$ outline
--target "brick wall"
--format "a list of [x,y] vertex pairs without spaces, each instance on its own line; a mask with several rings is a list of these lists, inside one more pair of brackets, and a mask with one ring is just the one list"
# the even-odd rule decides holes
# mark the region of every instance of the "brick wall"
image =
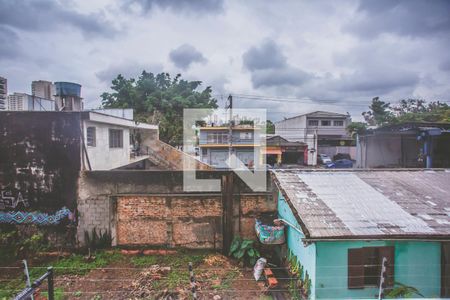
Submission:
[[[223,220],[222,197],[221,192],[213,193],[183,193],[182,188],[182,172],[178,171],[94,171],[83,173],[79,180],[78,221],[77,237],[80,246],[84,243],[84,234],[85,230],[91,231],[94,227],[98,230],[107,230],[111,232],[114,239],[113,243],[117,245],[136,246],[143,245],[150,246],[221,249],[222,245]],[[270,215],[276,216],[276,200],[271,193],[253,193],[245,186],[236,179],[233,194],[233,234],[249,238],[256,238],[254,231],[254,218]],[[204,171],[199,175],[208,178],[220,178],[225,171]]]
[[170,247],[203,248],[221,248],[222,237],[221,232],[221,223],[222,211],[221,198],[216,195],[165,195],[163,196],[121,196],[116,198],[116,233],[118,245],[154,245]]

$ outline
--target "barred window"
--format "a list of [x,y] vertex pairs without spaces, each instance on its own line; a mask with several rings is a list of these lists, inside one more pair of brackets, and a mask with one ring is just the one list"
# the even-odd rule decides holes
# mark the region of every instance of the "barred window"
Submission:
[[318,126],[319,125],[319,121],[317,120],[309,120],[308,123],[309,126]]
[[122,148],[123,146],[123,130],[115,129],[109,129],[109,147],[112,148]]
[[334,126],[338,126],[342,127],[344,125],[343,121],[339,120],[340,121],[334,121]]

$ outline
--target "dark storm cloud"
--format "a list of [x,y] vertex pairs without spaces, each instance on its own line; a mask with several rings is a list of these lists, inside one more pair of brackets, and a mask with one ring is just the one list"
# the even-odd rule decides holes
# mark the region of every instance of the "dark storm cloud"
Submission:
[[160,64],[146,64],[135,62],[128,61],[118,64],[112,65],[107,68],[100,71],[95,74],[98,79],[103,82],[107,82],[109,83],[120,74],[126,78],[135,78],[140,75],[143,70],[154,73],[154,74],[159,73],[163,71],[163,66]]
[[223,12],[223,0],[123,0],[125,8],[133,4],[137,4],[141,9],[144,14],[158,7],[164,10],[170,10],[175,13],[188,13],[198,15],[203,14],[214,13],[212,14]]
[[353,22],[343,26],[344,31],[348,31],[360,37],[369,39],[377,36],[383,33],[390,33],[403,36],[420,37],[424,37],[436,35],[446,35],[450,34],[450,1],[446,0],[422,1],[424,0],[388,0],[366,1],[361,0],[358,7],[359,17]]
[[350,91],[352,93],[357,93],[369,95],[379,95],[384,94],[403,88],[409,88],[413,89],[420,81],[419,77],[413,72],[395,69],[383,69],[381,70],[360,70],[348,75],[343,75],[338,79],[329,83],[329,88],[342,92]]
[[265,87],[288,86],[293,86],[300,85],[313,78],[314,76],[297,68],[288,65],[286,56],[283,53],[281,48],[272,40],[266,40],[259,46],[252,47],[243,54],[243,64],[251,73],[252,84],[254,88]]
[[252,47],[247,51],[243,55],[243,62],[245,67],[251,71],[256,70],[262,69],[277,68],[283,68],[287,66],[287,60],[282,51],[280,47],[272,40],[267,40],[260,46],[256,47]]
[[111,36],[117,32],[112,25],[106,21],[101,14],[85,14],[79,13],[63,5],[56,1],[50,0],[32,0],[18,1],[0,0],[0,25],[10,26],[9,27],[26,31],[51,31],[56,30],[62,25],[68,25],[78,29],[86,36]]
[[313,78],[313,76],[308,73],[296,68],[287,67],[285,68],[256,70],[252,72],[252,83],[255,88],[264,87],[273,87],[286,85],[291,86],[300,85]]
[[184,44],[173,50],[169,53],[169,59],[173,62],[175,66],[184,70],[188,69],[192,63],[206,63],[207,61],[201,52],[200,52],[195,48],[191,45],[187,44]]
[[13,58],[19,55],[20,49],[17,45],[18,43],[18,37],[16,33],[12,30],[4,26],[0,26],[0,60]]

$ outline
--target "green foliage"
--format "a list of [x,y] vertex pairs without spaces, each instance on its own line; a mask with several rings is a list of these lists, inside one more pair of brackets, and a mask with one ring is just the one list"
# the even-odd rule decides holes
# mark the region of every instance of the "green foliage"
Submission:
[[137,267],[145,267],[157,264],[158,262],[158,257],[156,256],[135,256],[131,258],[131,260],[132,264]]
[[230,248],[229,255],[242,262],[251,266],[255,264],[257,259],[260,257],[260,253],[258,251],[254,246],[254,240],[246,239],[242,239],[237,235],[233,240]]
[[414,298],[418,296],[423,297],[425,297],[419,291],[419,290],[411,286],[408,286],[398,282],[395,282],[395,285],[393,289],[386,293],[386,298]]
[[410,122],[437,122],[450,123],[450,107],[448,104],[437,101],[433,101],[428,103],[422,99],[405,99],[401,100],[396,104],[382,101],[377,97],[373,99],[368,111],[362,113],[366,122],[370,125],[375,126],[380,126]]
[[111,233],[106,230],[102,232],[101,229],[97,235],[96,228],[93,228],[91,234],[87,231],[84,232],[84,235],[86,247],[92,251],[94,251],[98,249],[103,249],[111,247],[112,242],[112,238]]
[[21,235],[18,231],[14,230],[2,232],[0,234],[0,252],[3,262],[10,261],[17,258],[25,258],[33,255],[38,252],[47,250],[49,246],[47,241],[43,233],[41,232],[36,233],[30,236],[25,236]]
[[[54,267],[56,275],[70,274],[83,275],[96,268],[101,268],[106,266],[110,263],[118,260],[123,256],[118,252],[109,252],[102,251],[98,252],[95,252],[92,259],[88,259],[81,255],[74,254],[69,257],[60,259],[52,263],[53,268]],[[40,269],[34,269],[35,271]]]
[[373,126],[375,125],[382,126],[392,122],[394,116],[390,109],[390,102],[385,102],[380,100],[378,96],[372,99],[372,103],[369,107],[370,110],[362,113],[365,120],[368,124]]
[[363,134],[366,132],[367,128],[367,124],[363,122],[351,122],[347,127],[347,131],[353,136],[357,134]]
[[130,108],[134,109],[135,117],[136,121],[151,123],[155,124],[160,123],[160,136],[161,140],[173,145],[181,144],[183,131],[182,122],[184,108],[217,108],[217,100],[212,97],[212,91],[210,87],[207,87],[203,90],[198,90],[202,81],[189,81],[181,79],[180,73],[173,79],[166,73],[155,74],[143,71],[137,80],[133,78],[127,79],[119,74],[116,78],[112,80],[111,92],[106,92],[101,95],[103,108]]
[[266,134],[275,134],[275,127],[274,123],[270,120],[267,120],[266,125]]
[[291,279],[289,283],[289,287],[288,288],[291,295],[292,299],[309,299],[310,293],[311,295],[312,282],[310,278],[308,273],[301,264],[296,256],[289,249],[288,253],[288,257],[289,272],[291,275]]

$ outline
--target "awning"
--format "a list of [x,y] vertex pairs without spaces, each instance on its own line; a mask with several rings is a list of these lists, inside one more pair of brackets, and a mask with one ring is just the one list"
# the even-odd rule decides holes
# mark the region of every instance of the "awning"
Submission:
[[262,154],[273,154],[278,155],[280,154],[281,156],[282,152],[280,149],[279,149],[262,149]]

